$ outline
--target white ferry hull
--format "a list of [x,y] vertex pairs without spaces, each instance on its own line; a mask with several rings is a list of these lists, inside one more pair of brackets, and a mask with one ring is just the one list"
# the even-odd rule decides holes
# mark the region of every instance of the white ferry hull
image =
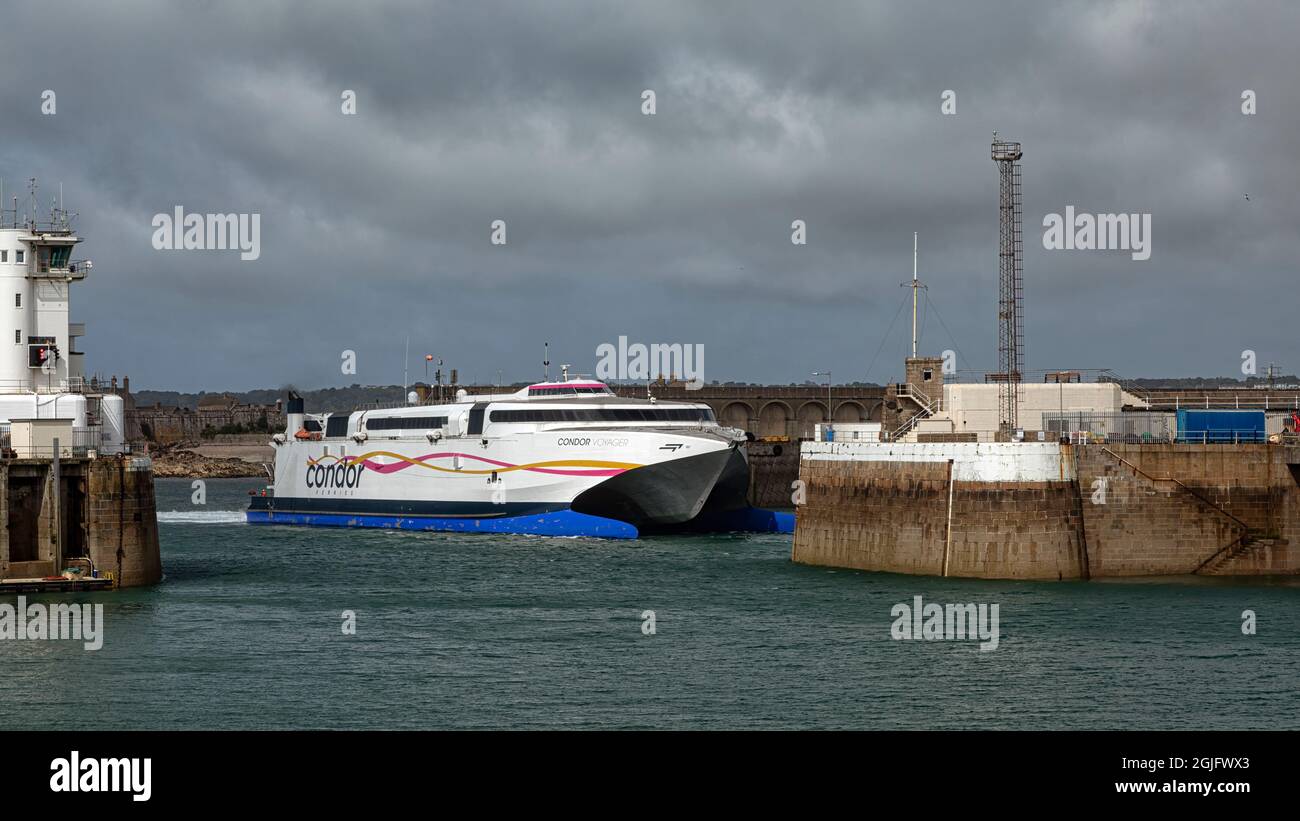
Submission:
[[749,469],[742,447],[743,432],[717,425],[709,406],[619,397],[601,383],[567,381],[540,383],[509,395],[458,396],[454,402],[311,416],[305,413],[302,398],[291,397],[285,433],[275,435],[276,457],[272,488],[253,497],[247,516],[251,523],[498,532],[631,538],[645,532],[692,529],[793,531],[793,516],[752,510],[747,504]]
[[[728,498],[714,498],[709,508],[715,512],[746,508],[743,486],[747,486],[748,469],[738,444],[700,430],[541,431],[498,439],[460,437],[437,441],[287,442],[277,448],[274,496],[254,497],[248,516],[249,522],[266,523],[634,538],[644,531],[686,524],[700,514],[717,490]],[[732,475],[722,488],[719,481],[729,470]],[[744,482],[738,482],[735,472],[743,471]]]

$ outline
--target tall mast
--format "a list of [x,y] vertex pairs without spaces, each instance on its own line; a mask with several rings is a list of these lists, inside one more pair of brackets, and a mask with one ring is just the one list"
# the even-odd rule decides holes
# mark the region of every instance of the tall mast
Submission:
[[912,358],[917,358],[918,352],[917,315],[917,290],[918,286],[917,263],[917,246],[918,248],[917,232],[914,232],[914,257],[912,291],[913,300],[912,323]]
[[917,259],[918,235],[914,231],[913,264],[913,277],[910,283],[900,283],[900,287],[910,287],[912,291],[912,359],[918,358],[918,344],[919,340],[918,327],[918,291],[927,287],[919,282]]
[[1019,385],[1021,381],[1024,346],[1023,335],[1023,294],[1021,168],[1022,151],[1020,143],[1001,139],[995,131],[990,153],[999,170],[999,347],[1000,364],[999,428],[1010,433],[1018,428]]

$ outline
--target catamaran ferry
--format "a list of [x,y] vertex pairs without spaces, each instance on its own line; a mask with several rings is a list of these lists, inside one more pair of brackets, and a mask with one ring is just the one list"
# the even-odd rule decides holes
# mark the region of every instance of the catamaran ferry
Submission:
[[793,516],[750,508],[747,502],[749,478],[744,431],[719,425],[708,405],[619,397],[602,382],[567,378],[535,384],[510,394],[470,395],[461,389],[453,402],[307,415],[301,397],[288,400],[286,431],[272,437],[276,449],[273,485],[252,497],[246,519],[253,523],[634,538],[642,533],[681,530],[738,530],[791,531]]

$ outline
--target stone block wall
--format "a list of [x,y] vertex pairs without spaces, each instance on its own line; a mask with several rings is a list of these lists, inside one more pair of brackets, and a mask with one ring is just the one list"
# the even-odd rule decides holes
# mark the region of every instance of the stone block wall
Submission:
[[155,584],[161,580],[162,572],[152,471],[143,467],[139,460],[127,459],[98,459],[89,463],[86,523],[91,560],[102,570],[112,569],[121,586],[138,586]]
[[951,545],[949,541],[949,464],[942,462],[803,461],[800,476],[806,482],[807,504],[799,506],[792,559],[801,563],[915,574],[942,575],[947,550],[949,575],[990,578],[1061,579],[1082,576],[1081,548],[1077,536],[1077,503],[1072,482],[953,482],[952,490]]
[[[70,560],[75,537],[67,528],[76,528],[83,534],[87,557],[101,573],[111,572],[122,586],[151,585],[161,580],[162,573],[152,473],[147,460],[107,457],[96,459],[69,459],[60,464],[64,489],[63,498],[65,566],[79,564]],[[47,460],[6,460],[0,464],[0,578],[43,576],[60,572],[55,566],[59,530],[56,523],[52,464]],[[23,477],[40,483],[42,490],[38,512],[34,506],[29,512],[34,527],[14,528],[8,505],[11,482]],[[20,540],[28,540],[22,553],[35,552],[32,560],[15,561]],[[80,491],[74,503],[66,485],[76,485]]]
[[793,507],[792,496],[793,491],[792,484],[798,478],[799,462],[799,442],[777,443],[755,443],[746,445],[750,470],[749,501],[753,506],[770,509],[787,509]]
[[[951,541],[949,545],[948,462],[802,458],[799,477],[806,482],[807,501],[799,508],[792,556],[795,562],[889,572],[941,575],[948,550],[948,575],[987,578],[1062,579],[1183,574],[1300,574],[1300,501],[1300,448],[1265,444],[1239,446],[1152,444],[1064,447],[1060,482],[1043,476],[1034,481],[955,481],[952,486]],[[958,470],[961,479],[972,471]]]

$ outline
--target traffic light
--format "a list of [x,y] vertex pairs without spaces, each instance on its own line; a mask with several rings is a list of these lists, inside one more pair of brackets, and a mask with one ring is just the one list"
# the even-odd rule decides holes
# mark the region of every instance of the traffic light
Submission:
[[58,362],[61,358],[61,353],[57,345],[49,342],[29,344],[29,368],[43,368]]

